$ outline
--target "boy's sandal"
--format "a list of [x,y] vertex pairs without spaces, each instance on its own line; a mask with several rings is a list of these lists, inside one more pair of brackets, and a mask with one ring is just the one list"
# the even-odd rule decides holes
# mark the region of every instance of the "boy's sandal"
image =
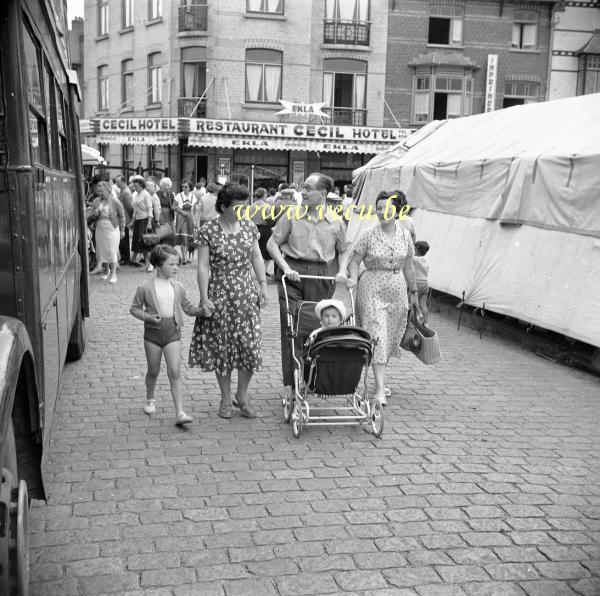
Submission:
[[218,415],[222,418],[226,419],[230,419],[232,416],[232,406],[230,405],[220,405],[218,412]]

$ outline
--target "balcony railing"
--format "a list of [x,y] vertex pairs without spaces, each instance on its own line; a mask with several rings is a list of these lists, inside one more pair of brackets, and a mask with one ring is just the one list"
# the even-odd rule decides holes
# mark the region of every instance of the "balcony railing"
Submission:
[[366,124],[367,109],[347,108],[335,107],[333,108],[323,108],[323,112],[330,116],[329,124],[360,126],[365,126]]
[[178,117],[206,118],[206,98],[204,98],[199,103],[200,97],[186,97],[178,99]]
[[207,14],[208,10],[208,6],[205,4],[191,4],[193,5],[179,6],[179,32],[188,31],[207,31],[208,18]]
[[370,23],[363,21],[326,20],[324,20],[324,44],[331,44],[366,45],[369,45]]

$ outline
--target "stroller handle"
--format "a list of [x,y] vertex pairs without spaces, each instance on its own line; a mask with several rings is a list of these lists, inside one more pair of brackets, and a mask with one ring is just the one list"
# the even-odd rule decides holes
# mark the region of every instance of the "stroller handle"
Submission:
[[[349,288],[348,290],[352,312],[351,312],[347,319],[353,326],[356,321],[354,288]],[[335,276],[299,275],[299,279],[311,279],[335,282],[336,278]],[[286,282],[287,275],[283,274],[281,278],[282,286],[283,289],[288,316],[291,316]]]

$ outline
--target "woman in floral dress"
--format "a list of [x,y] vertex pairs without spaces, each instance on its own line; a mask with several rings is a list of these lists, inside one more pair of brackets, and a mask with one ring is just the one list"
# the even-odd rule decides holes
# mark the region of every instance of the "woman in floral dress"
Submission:
[[[197,233],[196,240],[198,247],[198,280],[204,317],[196,319],[189,355],[189,365],[207,371],[214,371],[221,391],[221,401],[218,413],[222,418],[232,418],[232,405],[239,408],[242,415],[253,419],[256,414],[249,401],[247,389],[252,376],[261,366],[261,354],[260,307],[266,303],[267,295],[265,270],[258,243],[259,233],[254,223],[247,219],[238,217],[236,207],[244,209],[249,199],[248,189],[244,186],[229,183],[219,191],[216,206],[219,217],[204,224]],[[235,368],[238,372],[238,383],[235,398],[231,396],[231,373]],[[253,269],[260,286],[258,292],[252,273]]]
[[[382,404],[386,405],[385,386],[385,372],[390,356],[400,356],[399,345],[405,331],[409,304],[416,307],[418,305],[416,279],[413,262],[414,248],[410,233],[398,219],[397,215],[401,207],[396,193],[381,192],[376,199],[376,210],[379,223],[363,232],[354,245],[352,256],[348,265],[348,289],[357,286],[356,305],[359,324],[369,332],[372,339],[376,341],[372,363],[376,386],[374,398]],[[360,262],[364,262],[366,270],[358,277]],[[407,299],[407,286],[409,291]]]

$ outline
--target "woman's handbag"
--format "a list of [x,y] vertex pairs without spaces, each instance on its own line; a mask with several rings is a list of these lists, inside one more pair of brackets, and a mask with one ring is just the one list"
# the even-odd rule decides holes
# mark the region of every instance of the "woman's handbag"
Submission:
[[417,309],[413,307],[409,311],[406,330],[400,343],[400,347],[415,354],[424,364],[430,365],[435,364],[441,361],[441,355],[438,336],[436,332],[428,327],[424,322],[420,313]]
[[158,226],[154,232],[150,233],[143,234],[142,238],[145,245],[150,246],[154,246],[161,243],[174,235],[174,231],[172,225],[169,223],[163,223]]

